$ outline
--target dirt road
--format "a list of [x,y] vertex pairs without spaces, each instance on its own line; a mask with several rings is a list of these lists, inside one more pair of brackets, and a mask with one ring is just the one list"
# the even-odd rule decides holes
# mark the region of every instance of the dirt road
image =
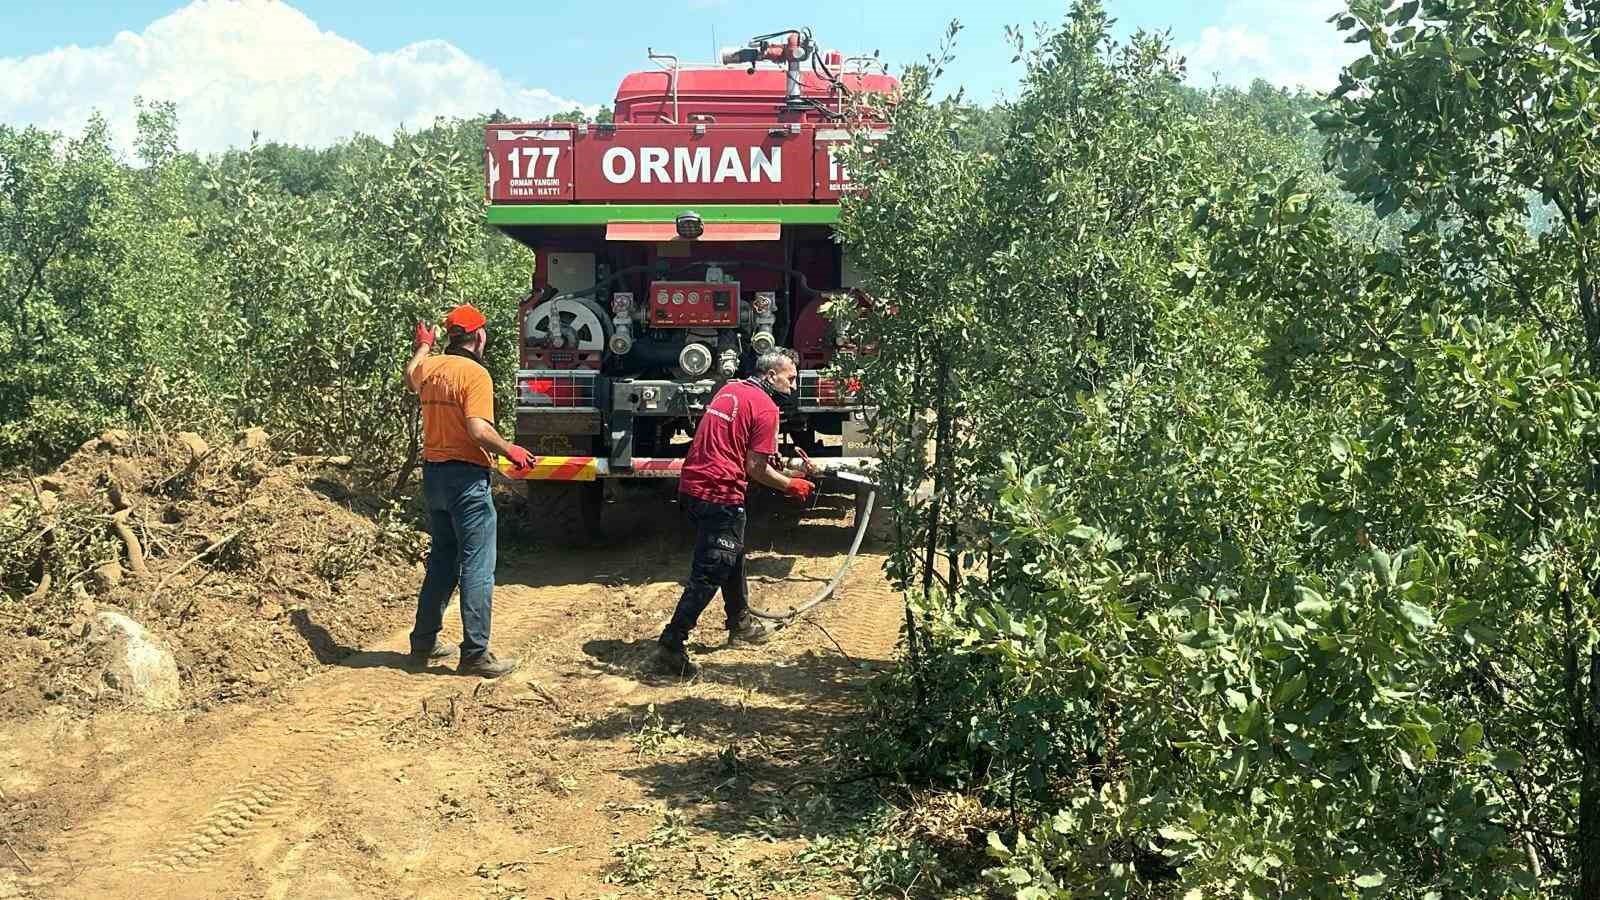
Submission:
[[[405,631],[335,662],[273,697],[185,715],[46,716],[0,727],[0,788],[14,813],[0,858],[0,896],[141,898],[543,897],[808,895],[817,889],[788,862],[817,824],[806,819],[808,762],[824,752],[825,740],[859,715],[859,685],[892,657],[902,610],[873,555],[859,557],[837,600],[813,617],[823,628],[798,624],[759,649],[719,649],[721,610],[709,609],[691,647],[704,670],[692,683],[671,682],[644,675],[637,664],[676,602],[692,539],[664,501],[650,501],[630,521],[617,514],[603,548],[502,552],[493,637],[498,652],[522,655],[523,669],[498,683],[462,678],[445,668],[410,673],[401,667]],[[780,609],[808,595],[835,572],[848,545],[852,513],[842,498],[805,514],[772,501],[752,508],[750,573],[757,602]]]

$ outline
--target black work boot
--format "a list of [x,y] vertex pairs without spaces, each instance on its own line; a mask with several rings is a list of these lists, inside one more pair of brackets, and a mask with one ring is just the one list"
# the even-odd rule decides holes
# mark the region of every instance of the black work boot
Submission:
[[658,642],[648,664],[651,671],[675,677],[688,678],[696,674],[697,668],[683,647]]
[[776,630],[770,623],[760,619],[748,612],[744,612],[739,618],[736,624],[729,630],[728,645],[743,644],[750,644],[755,645],[767,643],[772,637]]
[[499,678],[516,670],[520,664],[520,660],[516,658],[498,659],[490,650],[472,657],[465,657],[458,663],[457,674],[467,676],[475,676],[490,679]]
[[408,655],[408,661],[411,666],[421,668],[440,663],[456,655],[459,650],[459,645],[453,642],[443,643],[436,642],[431,650],[425,653],[413,648]]

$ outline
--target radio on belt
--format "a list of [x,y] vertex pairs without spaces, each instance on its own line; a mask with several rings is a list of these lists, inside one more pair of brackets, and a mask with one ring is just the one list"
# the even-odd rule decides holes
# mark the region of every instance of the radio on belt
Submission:
[[739,282],[709,282],[659,281],[651,284],[648,294],[648,318],[651,326],[658,328],[689,327],[738,327],[740,287]]

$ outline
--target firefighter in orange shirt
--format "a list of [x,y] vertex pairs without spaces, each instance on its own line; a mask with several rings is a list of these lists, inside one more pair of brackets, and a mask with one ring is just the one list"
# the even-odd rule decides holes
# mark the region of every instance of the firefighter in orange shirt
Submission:
[[487,338],[484,314],[469,305],[461,305],[444,317],[446,347],[442,355],[430,355],[437,338],[434,327],[422,321],[416,327],[413,355],[404,370],[406,385],[420,397],[423,428],[423,485],[432,544],[420,593],[414,628],[410,634],[411,660],[418,667],[447,659],[457,653],[456,645],[439,643],[438,636],[451,595],[459,586],[463,632],[457,672],[495,679],[516,670],[518,659],[496,657],[489,648],[497,539],[497,517],[491,495],[490,469],[494,454],[504,455],[516,468],[529,468],[534,462],[527,450],[504,440],[494,428],[493,388],[482,358]]

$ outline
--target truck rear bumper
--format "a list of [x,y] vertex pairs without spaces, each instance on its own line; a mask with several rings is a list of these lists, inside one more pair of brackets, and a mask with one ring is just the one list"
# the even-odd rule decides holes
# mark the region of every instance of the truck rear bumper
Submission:
[[[508,460],[499,457],[496,462],[497,468],[506,478],[519,480],[590,482],[603,478],[650,478],[667,479],[680,477],[684,460],[677,458],[634,458],[629,467],[613,466],[607,458],[592,456],[537,456],[533,467],[526,473],[513,474]],[[824,477],[836,477],[856,483],[869,483],[875,481],[879,460],[871,457],[828,457],[812,459],[811,464]],[[785,466],[792,469],[804,469],[804,460],[794,458],[783,461]]]

